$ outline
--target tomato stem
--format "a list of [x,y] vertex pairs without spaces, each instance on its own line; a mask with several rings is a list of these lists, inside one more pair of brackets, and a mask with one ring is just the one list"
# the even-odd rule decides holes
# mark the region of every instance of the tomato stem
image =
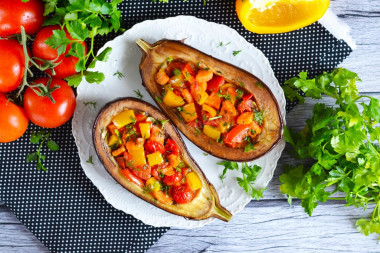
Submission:
[[28,83],[27,82],[28,71],[30,71],[31,76],[33,76],[33,74],[29,69],[29,63],[30,59],[28,53],[26,43],[27,39],[24,27],[22,25],[21,28],[21,43],[23,47],[24,57],[25,60],[24,65],[25,63],[24,70],[24,74],[21,87],[17,93],[16,97],[19,97],[21,93],[25,87]]

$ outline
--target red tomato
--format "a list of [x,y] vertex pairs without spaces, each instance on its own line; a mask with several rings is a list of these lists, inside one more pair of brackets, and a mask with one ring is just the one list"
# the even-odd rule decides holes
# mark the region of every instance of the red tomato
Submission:
[[244,138],[248,136],[248,131],[250,128],[250,126],[248,125],[238,125],[231,129],[228,133],[227,132],[225,139],[222,141],[226,144],[232,147],[235,147],[244,140]]
[[189,62],[188,61],[184,67],[183,67],[182,71],[184,70],[188,72],[189,72],[190,75],[194,77],[195,75],[196,77],[197,72],[195,71],[194,70]]
[[2,0],[0,3],[0,36],[4,37],[15,34],[21,33],[20,26],[24,27],[27,34],[34,34],[38,32],[41,28],[44,21],[44,6],[41,0],[31,0],[27,2],[22,2],[22,0]]
[[165,148],[164,148],[163,144],[160,143],[152,140],[150,140],[145,143],[145,149],[147,152],[147,154],[154,153],[158,151],[159,152],[162,154],[165,152]]
[[159,173],[157,169],[158,169],[158,165],[154,165],[156,166],[152,166],[151,169],[151,175],[156,179],[159,181],[163,180],[162,179],[159,175]]
[[[49,26],[45,27],[37,34],[33,43],[32,49],[32,53],[34,57],[40,58],[44,60],[52,60],[56,59],[58,55],[57,50],[52,48],[48,46],[45,42],[53,33],[53,30],[59,30],[61,29],[59,25],[55,25],[53,26]],[[66,57],[63,55],[67,54],[71,47],[71,44],[69,44],[66,49],[65,53],[59,56],[59,58],[54,62],[62,62],[58,65],[54,69],[56,73],[54,77],[62,79],[72,75],[76,74],[75,66],[79,60],[73,56]],[[65,30],[67,38],[73,40],[69,33]],[[82,44],[85,48],[85,55],[87,52],[87,48],[85,42],[82,42]],[[47,69],[45,72],[51,75],[51,70]],[[42,64],[42,61],[36,60],[37,63]]]
[[163,180],[163,182],[167,185],[171,186],[176,184],[180,182],[182,179],[183,178],[182,171],[178,172],[176,171],[173,175],[169,176],[165,176]]
[[11,39],[12,40],[0,40],[0,85],[0,92],[8,92],[16,90],[22,81],[24,74],[25,59],[22,46],[15,40]]
[[221,85],[222,86],[225,82],[224,78],[225,77],[221,76],[214,75],[212,79],[207,83],[207,90],[211,91],[212,92],[218,92]]
[[167,153],[168,151],[168,154],[173,154],[177,156],[181,155],[180,154],[180,151],[178,146],[177,145],[174,140],[170,139],[167,139],[165,147]]
[[144,180],[148,180],[151,176],[151,170],[150,166],[146,165],[143,167],[135,167],[131,168],[131,172],[136,176]]
[[15,140],[22,136],[26,130],[28,126],[28,119],[25,113],[22,108],[16,105],[10,101],[8,101],[4,93],[0,93],[0,142],[4,143],[5,142],[10,142]]
[[[58,79],[53,78],[51,82],[51,87],[54,87],[56,85],[61,86],[52,92],[52,96],[56,102],[54,104],[50,101],[48,97],[44,96],[43,97],[39,96],[29,87],[26,90],[24,95],[23,102],[24,109],[27,115],[32,122],[37,125],[42,127],[53,128],[60,126],[67,122],[73,114],[76,105],[76,101],[74,93],[71,87],[65,81]],[[38,84],[40,83],[46,86],[49,78],[43,78],[35,79],[34,83]]]
[[171,189],[171,195],[173,199],[176,203],[182,204],[191,202],[193,199],[195,195],[195,192],[191,190],[189,186],[185,183],[178,186],[173,186]]
[[234,148],[235,147],[244,140],[244,138],[248,136],[249,125],[238,125],[233,128],[226,134],[226,138],[224,138],[223,142],[228,145]]

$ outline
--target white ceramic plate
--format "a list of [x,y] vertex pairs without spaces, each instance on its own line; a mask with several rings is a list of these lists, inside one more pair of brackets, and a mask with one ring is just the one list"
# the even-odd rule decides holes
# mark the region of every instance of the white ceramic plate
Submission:
[[[187,16],[180,16],[159,20],[148,20],[134,26],[122,35],[106,43],[100,52],[106,47],[113,47],[107,63],[98,62],[94,70],[105,73],[105,80],[100,84],[90,84],[83,80],[77,90],[77,105],[72,123],[73,133],[79,152],[82,167],[87,176],[99,190],[106,200],[116,208],[134,216],[149,225],[188,228],[200,227],[215,220],[214,218],[200,221],[189,220],[166,212],[140,199],[122,187],[110,176],[97,157],[92,141],[92,126],[98,112],[104,104],[119,97],[136,96],[134,90],[140,90],[144,100],[156,106],[155,102],[148,94],[142,84],[139,72],[141,53],[135,42],[139,37],[151,43],[164,38],[180,40],[186,38],[185,43],[215,57],[240,67],[254,74],[268,85],[277,99],[283,117],[285,117],[285,99],[281,88],[273,73],[268,61],[262,52],[249,43],[234,30],[226,26]],[[203,170],[206,176],[215,187],[219,195],[221,204],[234,214],[238,213],[251,199],[236,182],[236,176],[240,176],[237,171],[228,172],[227,177],[222,184],[220,177],[223,167],[215,164],[221,160],[211,156],[205,156],[203,151],[190,142],[186,137],[182,136],[191,154]],[[254,185],[259,188],[265,187],[271,179],[278,160],[285,145],[283,140],[275,148],[263,157],[253,162],[263,168]],[[85,106],[84,102],[96,102],[95,109],[90,105]],[[233,50],[243,50],[237,56],[232,55]],[[88,157],[92,156],[94,165],[87,163]],[[125,76],[119,79],[117,75],[113,75],[118,71]],[[219,46],[221,41],[224,44],[231,43],[225,46]]]

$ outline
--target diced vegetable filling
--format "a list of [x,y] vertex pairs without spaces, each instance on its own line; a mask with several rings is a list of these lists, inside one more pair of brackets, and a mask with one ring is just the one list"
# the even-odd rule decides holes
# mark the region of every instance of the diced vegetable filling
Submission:
[[262,132],[263,119],[263,113],[258,107],[252,95],[245,90],[242,82],[238,81],[238,77],[234,80],[226,80],[222,74],[211,72],[204,62],[196,64],[179,59],[173,59],[170,56],[167,61],[163,63],[156,75],[156,80],[158,84],[162,85],[163,90],[162,101],[164,104],[173,108],[179,118],[193,128],[196,135],[203,134],[218,142],[233,148],[244,148],[245,153],[254,150],[254,145],[258,136]]
[[181,151],[175,141],[166,134],[163,123],[149,116],[144,112],[139,112],[134,110],[126,109],[113,117],[110,124],[107,127],[106,141],[111,150],[111,153],[120,167],[120,172],[130,181],[143,189],[146,194],[151,194],[158,201],[166,205],[188,203],[192,201],[202,186],[202,182],[196,173],[189,168],[184,162]]

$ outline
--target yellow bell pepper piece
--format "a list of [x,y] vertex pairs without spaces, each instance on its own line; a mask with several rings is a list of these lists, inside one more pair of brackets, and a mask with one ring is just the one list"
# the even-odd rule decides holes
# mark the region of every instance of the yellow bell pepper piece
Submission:
[[205,134],[209,137],[215,140],[218,140],[220,137],[221,133],[218,129],[213,127],[213,126],[208,125],[204,125],[203,130],[204,134]]
[[139,126],[141,133],[142,137],[145,139],[149,139],[150,137],[150,133],[151,123],[140,123]]
[[173,91],[169,90],[168,90],[163,99],[163,102],[168,106],[176,107],[181,106],[185,104],[185,101],[183,100],[181,96],[176,95]]
[[197,102],[200,106],[201,105],[204,104],[208,97],[209,96],[206,91],[201,91],[200,94],[199,98]]
[[157,152],[147,155],[149,165],[152,166],[163,163],[164,161],[162,156],[160,152],[157,151]]
[[191,103],[186,105],[181,109],[183,109],[180,113],[185,121],[188,122],[190,122],[194,120],[198,117],[194,103]]
[[146,163],[144,148],[142,147],[140,147],[132,150],[128,150],[128,151],[132,158],[133,164],[133,166],[144,166]]
[[119,140],[117,136],[113,134],[114,135],[111,135],[108,142],[108,146],[112,146],[120,142],[119,141]]
[[210,106],[206,104],[203,104],[202,106],[202,110],[209,112],[210,116],[211,117],[215,117],[217,113],[217,111],[213,108]]
[[126,110],[122,112],[113,117],[112,121],[118,129],[122,127],[135,121],[136,121],[136,116],[135,118],[134,111],[132,110]]
[[159,181],[153,177],[152,177],[146,181],[146,187],[148,190],[156,192],[160,190],[161,189],[161,185]]
[[186,182],[193,191],[194,191],[201,188],[202,187],[202,183],[200,179],[199,178],[196,173],[192,172],[191,172],[186,175]]

